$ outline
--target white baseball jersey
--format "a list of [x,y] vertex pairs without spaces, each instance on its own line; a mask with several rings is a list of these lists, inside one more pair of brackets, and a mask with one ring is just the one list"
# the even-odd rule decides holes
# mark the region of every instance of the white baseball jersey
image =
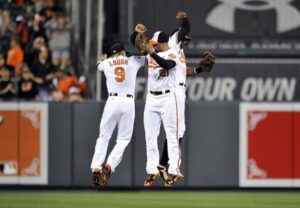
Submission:
[[169,70],[166,70],[167,75],[168,76],[161,76],[160,74],[160,70],[165,70],[161,66],[160,67],[152,57],[148,56],[148,90],[155,91],[160,91],[173,88],[176,86],[176,68],[178,64],[179,60],[176,50],[170,49],[169,50],[162,52],[157,53],[157,55],[167,60],[172,60],[176,62],[176,63],[175,67]]
[[103,71],[106,77],[106,81],[108,92],[111,93],[129,94],[133,95],[135,90],[136,79],[136,75],[139,69],[145,64],[146,60],[146,56],[133,56],[129,57],[121,55],[122,56],[117,56],[109,58],[99,63],[97,68],[99,71]]
[[179,58],[179,62],[177,67],[176,70],[176,78],[177,84],[180,83],[186,83],[186,62],[185,55],[183,50],[180,46],[182,41],[178,42],[178,32],[175,32],[170,38],[168,43],[170,48],[171,48],[176,51]]

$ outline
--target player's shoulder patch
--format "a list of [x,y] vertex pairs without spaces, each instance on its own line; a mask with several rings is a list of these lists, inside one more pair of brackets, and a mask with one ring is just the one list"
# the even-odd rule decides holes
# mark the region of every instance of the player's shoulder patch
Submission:
[[176,55],[173,53],[171,53],[167,56],[172,59],[176,59]]

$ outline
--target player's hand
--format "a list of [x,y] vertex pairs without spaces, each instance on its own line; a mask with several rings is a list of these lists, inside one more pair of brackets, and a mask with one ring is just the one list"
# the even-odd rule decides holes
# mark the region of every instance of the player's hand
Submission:
[[155,51],[152,45],[148,44],[147,44],[144,50],[144,52],[151,54],[153,54]]
[[99,63],[100,65],[100,63],[108,58],[107,54],[103,53],[104,54],[100,54],[102,55],[98,58],[97,65],[97,67]]
[[178,19],[182,19],[187,17],[187,13],[183,11],[179,11],[178,13],[177,11],[176,18]]
[[146,26],[145,26],[142,24],[137,24],[135,28],[135,31],[139,33],[145,33],[147,30]]
[[98,61],[101,62],[107,59],[107,57],[108,59],[107,54],[103,54],[105,53],[101,54],[101,56],[100,56]]

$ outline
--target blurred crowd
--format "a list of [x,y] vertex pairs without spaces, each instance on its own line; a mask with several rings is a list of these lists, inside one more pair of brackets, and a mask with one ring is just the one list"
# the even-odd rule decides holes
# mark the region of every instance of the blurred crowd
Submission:
[[13,100],[18,99],[27,100],[50,101],[82,101],[85,95],[87,86],[85,76],[78,76],[78,72],[73,66],[70,58],[71,38],[71,25],[63,7],[58,4],[62,1],[48,0],[0,0],[0,99],[5,100]]

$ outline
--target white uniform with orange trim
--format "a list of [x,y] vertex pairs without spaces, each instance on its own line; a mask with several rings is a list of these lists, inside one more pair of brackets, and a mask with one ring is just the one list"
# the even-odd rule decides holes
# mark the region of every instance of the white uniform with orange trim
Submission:
[[105,106],[100,124],[100,132],[97,141],[93,158],[91,165],[92,169],[100,168],[101,169],[106,157],[109,141],[117,124],[118,126],[118,134],[116,144],[114,147],[107,160],[107,164],[111,165],[112,173],[120,162],[122,158],[125,149],[131,140],[133,129],[135,114],[134,96],[137,72],[147,62],[147,58],[143,56],[141,57],[134,56],[128,57],[123,55],[110,58],[107,59],[98,64],[98,70],[105,73],[109,96]]
[[186,91],[186,79],[187,69],[185,55],[183,50],[180,45],[181,45],[181,40],[179,43],[178,40],[178,32],[175,32],[170,38],[168,43],[170,48],[174,49],[177,53],[179,57],[179,62],[177,67],[176,68],[176,91],[178,103],[179,111],[179,138],[183,138],[186,127],[185,124],[185,111]]
[[[179,169],[181,157],[180,149],[178,139],[178,118],[177,103],[175,91],[176,81],[176,69],[179,60],[176,51],[171,49],[157,54],[164,59],[170,59],[176,62],[176,66],[170,70],[166,70],[160,67],[152,57],[148,61],[148,91],[144,114],[144,124],[146,137],[147,159],[147,163],[146,168],[147,174],[156,174],[159,172],[157,168],[159,161],[159,153],[157,140],[160,130],[161,122],[162,122],[165,130],[168,144],[169,162],[170,165],[168,170],[169,174],[179,175],[180,171]],[[161,69],[165,76],[162,76]],[[157,94],[158,92],[162,92],[162,94]],[[152,93],[156,93],[156,95]]]

